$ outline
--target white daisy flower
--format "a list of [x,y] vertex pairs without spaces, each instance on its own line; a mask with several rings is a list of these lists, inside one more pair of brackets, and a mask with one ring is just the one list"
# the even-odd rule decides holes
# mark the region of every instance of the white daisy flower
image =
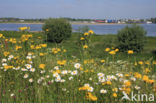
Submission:
[[30,70],[31,72],[35,72],[35,68],[31,68]]
[[10,57],[11,59],[15,57],[13,55],[9,55],[9,59]]
[[136,86],[135,85],[135,89],[138,90],[142,87]]
[[58,77],[59,75],[56,71],[54,74],[53,72],[53,77]]
[[88,92],[93,92],[94,88],[93,87],[89,87],[88,90]]
[[22,67],[21,71],[29,71],[27,69],[23,68]]
[[54,69],[57,70],[59,69],[59,66],[55,66]]
[[49,78],[51,76],[47,75],[46,78]]
[[37,82],[39,85],[42,81],[42,79],[38,79]]
[[136,81],[136,78],[134,77],[129,78],[133,81]]
[[29,82],[32,83],[33,81],[32,77],[31,79],[30,77]]
[[87,83],[83,85],[86,87],[90,87],[91,86]]
[[27,69],[31,69],[32,67],[32,65],[28,64],[25,65]]
[[72,80],[73,79],[72,75],[70,78],[69,76],[69,80]]
[[64,75],[68,73],[68,71],[66,70],[64,70],[60,73]]
[[29,60],[33,58],[31,56],[27,56],[26,59],[30,59]]
[[59,76],[56,78],[55,79],[56,82],[60,82],[61,81],[61,77]]
[[104,94],[107,93],[107,90],[103,89],[102,90],[101,88],[100,93]]
[[41,70],[40,74],[41,72],[41,74],[45,73],[45,70]]
[[62,88],[62,91],[66,91],[66,88]]
[[102,73],[98,73],[98,75],[97,73],[98,77],[103,77],[105,75]]
[[10,96],[12,97],[16,94],[13,93],[11,93]]
[[26,74],[25,73],[24,78],[28,78],[28,76],[30,75]]
[[72,73],[71,71],[71,75],[77,75],[78,73],[77,69],[76,71],[75,69]]
[[80,63],[75,63],[74,66],[76,69],[79,69],[81,65]]
[[65,82],[65,79],[63,79],[59,82]]
[[7,66],[7,63],[2,63],[2,66]]
[[2,63],[5,62],[7,62],[7,59],[2,59]]

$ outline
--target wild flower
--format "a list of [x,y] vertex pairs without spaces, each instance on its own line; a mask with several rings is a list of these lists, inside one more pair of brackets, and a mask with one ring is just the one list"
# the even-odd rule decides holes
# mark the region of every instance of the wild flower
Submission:
[[113,95],[112,93],[113,97],[117,98],[115,97],[117,97],[117,93],[113,93]]
[[31,72],[35,72],[35,68],[31,68],[30,70]]
[[102,94],[106,94],[107,92],[107,90],[103,89],[101,89],[100,92]]
[[128,50],[128,54],[133,54],[134,53],[133,50]]
[[72,76],[67,79],[71,80],[73,79],[73,78]]
[[25,65],[27,69],[31,69],[32,67],[32,65],[28,64]]
[[89,34],[90,33],[86,32],[85,31],[84,36],[88,36]]
[[74,66],[76,69],[79,69],[81,65],[80,63],[75,63]]
[[76,71],[75,69],[72,73],[71,71],[71,75],[77,75],[78,73],[77,69]]
[[32,77],[31,79],[30,77],[29,82],[32,83],[33,81]]
[[81,36],[80,40],[84,40],[86,38],[82,37]]
[[41,69],[45,69],[45,64],[40,64],[39,67]]
[[117,53],[113,50],[109,52],[109,54],[114,55]]
[[26,74],[25,73],[24,78],[28,78],[28,76],[30,75]]
[[89,30],[88,33],[93,34],[94,34],[94,31],[93,30]]
[[86,96],[86,98],[92,101],[97,101],[97,97],[92,94],[93,93],[88,92]]
[[86,49],[88,48],[88,45],[84,45],[83,48]]
[[110,48],[106,48],[105,50],[106,52],[110,51]]

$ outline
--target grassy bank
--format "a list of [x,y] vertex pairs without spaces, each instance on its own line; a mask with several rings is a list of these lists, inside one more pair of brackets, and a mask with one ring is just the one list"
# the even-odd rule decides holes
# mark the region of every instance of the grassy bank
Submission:
[[153,99],[148,99],[150,94],[156,97],[156,86],[155,82],[156,66],[156,59],[153,57],[155,56],[152,52],[156,50],[155,43],[156,45],[156,37],[147,37],[147,43],[143,52],[141,53],[127,54],[127,52],[123,53],[118,52],[114,55],[104,50],[109,47],[112,51],[114,46],[116,48],[117,41],[115,35],[91,35],[90,39],[90,43],[86,49],[80,43],[80,34],[76,33],[72,34],[71,38],[68,39],[59,44],[51,43],[46,41],[46,37],[43,33],[39,32],[31,33],[28,32],[0,31],[0,85],[0,103],[105,103],[121,103],[125,102],[130,103],[133,101],[126,100],[122,100],[123,92],[127,94],[131,99],[131,93],[140,94],[148,94],[147,100],[144,97],[143,100],[150,101],[153,101]]
[[[108,34],[106,35],[94,35],[91,41],[92,41],[92,43],[91,48],[93,49],[91,55],[95,57],[100,57],[98,58],[105,56],[105,52],[104,54],[105,48],[109,47],[109,48],[118,46],[117,45],[116,35]],[[78,55],[79,53],[78,49],[80,49],[76,46],[78,46],[78,43],[80,38],[80,34],[78,33],[73,33],[71,37],[69,39],[65,40],[60,44],[58,44],[58,46],[62,46],[69,50],[69,53],[74,55]],[[145,46],[144,51],[141,53],[135,55],[139,55],[137,56],[141,55],[142,57],[142,55],[146,56],[147,55],[152,56],[152,55],[154,56],[153,52],[156,51],[156,37],[147,37],[147,42]],[[33,32],[35,33],[29,32],[24,32],[26,33],[21,32],[11,31],[0,31],[0,33],[4,34],[7,38],[20,38],[22,34],[33,34],[34,37],[36,37],[40,36],[45,39],[46,39],[46,36],[41,32]],[[56,44],[55,43],[47,42],[49,47],[54,47]]]

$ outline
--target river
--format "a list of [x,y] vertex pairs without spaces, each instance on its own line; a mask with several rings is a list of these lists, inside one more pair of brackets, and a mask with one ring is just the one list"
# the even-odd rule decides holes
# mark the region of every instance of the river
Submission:
[[[96,24],[98,25],[94,24],[87,24],[87,26],[97,34],[101,35],[108,34],[116,34],[118,31],[119,30],[125,27],[128,24]],[[18,31],[18,29],[19,27],[28,26],[31,28],[30,31],[41,31],[42,29],[42,24],[23,24],[7,23],[0,23],[0,30],[14,31]],[[147,32],[147,36],[156,36],[156,24],[138,24],[141,25]],[[72,27],[73,31],[77,31],[79,27],[85,26],[85,24],[72,24]]]

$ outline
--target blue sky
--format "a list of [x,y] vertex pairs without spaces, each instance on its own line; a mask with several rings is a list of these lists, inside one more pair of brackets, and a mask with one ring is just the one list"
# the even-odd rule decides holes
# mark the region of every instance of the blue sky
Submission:
[[0,0],[0,17],[10,17],[29,18],[39,18],[58,17],[62,17],[81,18],[85,18],[100,19],[107,18],[105,19],[112,18],[110,19],[130,18],[145,18],[156,17],[156,0]]

